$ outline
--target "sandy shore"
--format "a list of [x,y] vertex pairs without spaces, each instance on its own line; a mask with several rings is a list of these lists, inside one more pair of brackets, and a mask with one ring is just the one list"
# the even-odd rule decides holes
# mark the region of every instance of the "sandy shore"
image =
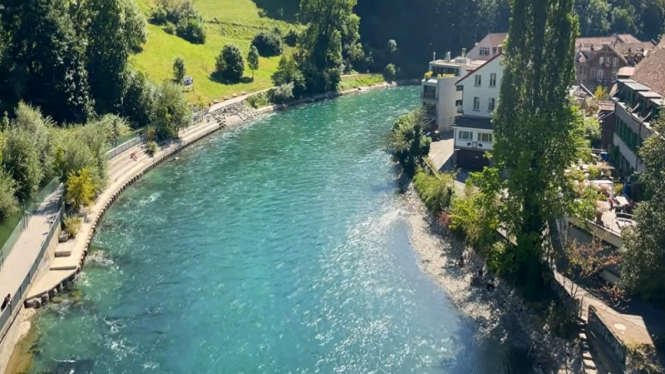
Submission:
[[[542,319],[529,312],[529,307],[511,287],[496,279],[492,280],[497,288],[492,292],[488,292],[484,286],[486,282],[475,285],[471,284],[473,278],[484,265],[484,260],[467,248],[463,240],[448,234],[434,221],[411,183],[402,196],[407,207],[411,243],[420,257],[420,267],[446,290],[450,298],[463,314],[477,325],[479,338],[489,336],[527,350],[535,364],[535,368],[540,367],[543,373],[579,373],[581,368],[575,354],[575,347],[569,347],[568,342],[555,338],[544,332]],[[459,260],[463,253],[466,265],[459,267]],[[566,352],[571,359],[566,359]]]

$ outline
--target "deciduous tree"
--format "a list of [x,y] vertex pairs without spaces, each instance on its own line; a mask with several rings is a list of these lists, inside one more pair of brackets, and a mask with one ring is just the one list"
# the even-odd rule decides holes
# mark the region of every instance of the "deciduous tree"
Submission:
[[83,208],[91,204],[95,195],[95,187],[89,170],[85,168],[76,173],[71,173],[68,177],[66,184],[65,183],[66,189],[65,198],[68,203],[71,204],[74,211],[78,212]]
[[216,72],[224,78],[234,81],[238,81],[242,77],[244,70],[244,60],[240,50],[236,45],[228,43],[224,46],[216,60]]
[[182,84],[182,82],[185,76],[186,72],[186,68],[184,59],[180,57],[176,57],[173,63],[173,71],[174,81],[178,84]]
[[257,48],[253,45],[252,45],[248,54],[247,59],[249,67],[252,72],[252,79],[254,79],[254,72],[259,69],[259,54]]

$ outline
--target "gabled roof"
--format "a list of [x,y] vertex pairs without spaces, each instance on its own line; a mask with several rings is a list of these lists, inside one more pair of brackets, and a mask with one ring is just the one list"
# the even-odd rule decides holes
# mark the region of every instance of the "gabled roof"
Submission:
[[508,35],[508,33],[491,33],[486,35],[486,36],[482,39],[487,41],[490,45],[497,46],[501,44],[503,44],[504,41]]
[[456,82],[457,85],[471,75],[481,70],[486,66],[492,61],[497,58],[498,58],[504,54],[502,53],[500,53],[498,54],[485,62],[485,63],[474,70],[470,71],[463,77]]
[[631,78],[631,79],[648,87],[653,91],[665,97],[665,36],[656,48],[644,59],[637,65]]

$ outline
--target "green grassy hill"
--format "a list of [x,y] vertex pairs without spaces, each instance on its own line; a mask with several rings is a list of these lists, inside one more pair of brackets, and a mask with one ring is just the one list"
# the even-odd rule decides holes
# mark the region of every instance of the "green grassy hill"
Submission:
[[[145,72],[152,81],[158,83],[172,78],[172,64],[174,59],[179,56],[185,59],[188,75],[194,77],[194,91],[186,93],[192,103],[205,103],[244,91],[251,92],[273,86],[270,77],[276,69],[280,57],[260,58],[260,69],[255,72],[254,82],[243,78],[243,82],[235,84],[222,84],[212,79],[210,74],[214,71],[215,59],[226,42],[237,44],[246,58],[253,37],[259,30],[271,30],[278,26],[285,34],[290,29],[299,27],[294,24],[279,20],[260,16],[259,13],[273,15],[272,11],[262,12],[252,0],[194,0],[194,5],[203,17],[206,23],[207,39],[204,45],[192,44],[177,36],[168,34],[159,26],[148,24],[149,33],[148,40],[142,52],[132,57],[132,64],[141,71]],[[148,17],[154,4],[154,0],[137,0],[140,7]],[[285,45],[285,54],[292,54],[292,49]],[[251,72],[246,65],[245,77],[251,77]],[[278,2],[287,0],[272,0],[273,4]]]

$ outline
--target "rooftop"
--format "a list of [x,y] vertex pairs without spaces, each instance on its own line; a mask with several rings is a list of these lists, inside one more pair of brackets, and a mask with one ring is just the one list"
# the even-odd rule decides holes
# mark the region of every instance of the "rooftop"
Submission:
[[634,72],[635,68],[636,67],[629,66],[625,66],[621,68],[620,68],[617,74],[617,76],[622,77],[631,77]]
[[648,86],[651,90],[661,95],[665,96],[665,36],[656,48],[644,59],[638,64],[631,78],[634,81]]
[[492,128],[491,118],[484,118],[465,116],[461,116],[456,118],[453,126],[457,127],[461,127],[481,129],[491,130]]

